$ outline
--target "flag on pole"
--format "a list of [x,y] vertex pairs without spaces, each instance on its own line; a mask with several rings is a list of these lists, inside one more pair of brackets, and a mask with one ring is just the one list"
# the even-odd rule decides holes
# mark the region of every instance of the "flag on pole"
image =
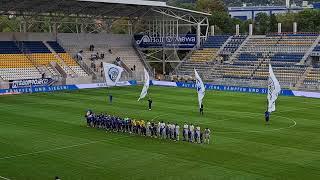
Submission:
[[200,108],[201,108],[202,100],[205,94],[205,87],[202,80],[196,70],[197,69],[194,69],[196,81],[196,86],[198,95],[199,107]]
[[104,73],[107,85],[108,86],[115,86],[121,77],[122,71],[123,73],[123,68],[115,65],[113,64],[103,62]]
[[270,64],[269,65],[269,71],[268,88],[268,93],[267,97],[268,101],[268,112],[272,112],[275,111],[275,103],[281,90],[281,88],[279,82],[276,77]]
[[144,79],[145,81],[144,86],[141,93],[139,98],[138,101],[139,101],[145,97],[148,93],[149,86],[150,80],[149,75],[146,69],[144,67]]

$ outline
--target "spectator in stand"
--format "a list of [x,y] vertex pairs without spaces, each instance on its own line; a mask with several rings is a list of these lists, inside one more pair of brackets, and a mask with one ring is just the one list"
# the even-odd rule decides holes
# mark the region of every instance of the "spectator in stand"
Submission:
[[96,64],[93,64],[94,68],[94,71],[97,72]]
[[117,57],[116,60],[117,65],[120,66],[121,66],[121,61],[120,57]]
[[136,69],[136,65],[133,66],[133,71],[137,70]]
[[108,50],[110,54],[112,54],[112,50],[110,49]]
[[82,60],[83,58],[83,54],[82,56],[83,50],[81,50],[77,53],[76,57],[78,60]]
[[90,51],[94,51],[94,45],[90,45],[89,50]]

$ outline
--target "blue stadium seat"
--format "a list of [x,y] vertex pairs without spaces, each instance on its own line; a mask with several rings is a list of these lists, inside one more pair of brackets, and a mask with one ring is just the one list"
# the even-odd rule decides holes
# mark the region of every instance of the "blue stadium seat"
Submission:
[[66,52],[63,47],[59,46],[61,45],[59,44],[55,41],[47,41],[47,42],[53,50],[57,53],[65,53]]
[[227,54],[234,53],[236,51],[246,38],[248,36],[233,36],[229,42],[227,43],[222,52],[222,54]]
[[22,53],[18,47],[15,43],[14,41],[0,41],[0,54],[20,54]]
[[315,52],[320,52],[320,44],[319,44],[312,50]]
[[209,36],[202,46],[202,48],[219,48],[227,41],[230,36],[226,35],[219,35],[215,36]]
[[275,61],[290,62],[300,62],[304,55],[303,53],[276,53],[271,59],[271,61]]
[[29,50],[28,54],[29,53],[51,53],[51,51],[44,45],[42,41],[23,41],[21,42],[23,47]]

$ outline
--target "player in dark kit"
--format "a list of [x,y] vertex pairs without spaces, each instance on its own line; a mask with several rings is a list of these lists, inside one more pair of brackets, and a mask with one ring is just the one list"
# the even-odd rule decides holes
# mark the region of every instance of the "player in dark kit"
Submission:
[[150,98],[148,99],[149,111],[152,110],[152,99]]
[[265,118],[266,124],[269,124],[270,112],[266,111],[265,112]]
[[112,104],[113,98],[112,94],[109,94],[109,103]]
[[204,107],[202,103],[201,102],[200,111],[200,115],[203,115],[204,111],[203,113]]

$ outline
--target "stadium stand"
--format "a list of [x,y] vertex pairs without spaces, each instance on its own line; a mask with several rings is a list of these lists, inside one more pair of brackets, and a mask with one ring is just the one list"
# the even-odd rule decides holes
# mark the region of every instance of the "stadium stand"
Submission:
[[68,76],[76,77],[77,76],[89,76],[77,63],[70,55],[66,53],[64,49],[55,41],[48,41],[47,43],[42,41],[0,41],[0,63],[1,73],[0,75],[3,80],[33,79],[34,79],[43,77],[42,73],[47,77],[51,77],[60,76],[59,72],[55,68],[50,65],[50,63],[55,62],[65,71]]
[[232,36],[230,40],[224,47],[222,51],[219,53],[222,55],[229,55],[235,52],[244,41],[247,37],[246,35],[241,35],[237,36]]
[[228,39],[231,36],[223,35],[218,35],[214,36],[209,36],[205,42],[203,44],[200,49],[194,51],[191,56],[190,59],[191,61],[196,62],[204,62],[213,60],[217,57],[219,49],[221,48]]
[[206,41],[202,44],[201,48],[193,51],[188,61],[182,64],[178,69],[178,76],[188,77],[184,79],[191,79],[189,78],[193,73],[193,68],[195,68],[196,67],[199,73],[205,76],[209,76],[208,72],[211,72],[213,68],[211,62],[216,60],[218,55],[218,51],[222,48],[230,37],[231,36],[225,35],[218,35],[214,36],[209,36]]
[[30,79],[39,78],[41,77],[41,73],[39,71],[34,65],[20,50],[16,44],[12,41],[0,41],[0,77],[4,80]]
[[[39,41],[21,41],[23,42],[19,42],[23,48],[26,54],[30,54],[30,56],[37,66],[42,66],[49,67],[49,63],[53,62],[57,63],[64,71],[68,76],[88,76],[88,74],[84,72],[78,64],[67,54],[66,54],[64,50],[60,47],[60,49],[58,44],[53,42],[49,42],[53,45],[54,43],[54,48],[58,48],[58,52],[62,52],[63,53],[58,53],[53,49],[50,50],[51,47],[46,46],[45,42]],[[63,57],[67,59],[65,59],[61,58]]]
[[[76,54],[80,51],[83,51],[83,61],[97,73],[101,76],[101,70],[100,66],[101,62],[116,63],[116,59],[119,57],[122,63],[119,65],[123,66],[127,73],[130,74],[140,81],[143,77],[143,68],[144,66],[132,45],[132,36],[127,35],[107,34],[103,33],[97,34],[71,34],[63,33],[58,35],[59,42],[66,50],[72,54]],[[99,58],[93,61],[89,60],[98,53],[99,55],[104,54],[104,58]],[[94,51],[90,51],[89,46],[94,44]],[[136,67],[135,71],[130,70],[135,66]]]
[[[74,72],[79,76],[88,76],[88,75],[77,63],[70,55],[71,54],[66,53],[66,52],[62,46],[55,41],[47,41],[49,42],[45,42],[51,47],[51,52],[57,56],[55,56],[58,60],[60,59],[61,66],[62,66],[65,71],[70,73]],[[71,72],[70,70],[71,68]]]
[[[222,52],[221,50],[220,55],[230,55],[234,57],[229,61],[224,61],[223,63],[203,61],[207,63],[193,63],[192,59],[182,64],[176,73],[181,76],[186,75],[192,75],[192,69],[197,68],[203,75],[207,81],[216,81],[217,79],[244,80],[249,80],[253,82],[253,84],[264,84],[268,76],[268,64],[270,63],[274,67],[274,71],[281,85],[288,88],[296,88],[301,80],[303,84],[318,83],[316,76],[319,69],[316,68],[308,73],[308,66],[305,62],[304,58],[308,53],[316,41],[319,36],[312,34],[297,34],[295,35],[287,34],[281,35],[251,36],[250,37],[242,36],[232,36],[224,46]],[[217,47],[212,42],[208,44],[212,47]],[[316,46],[313,51],[317,51],[319,46]],[[221,45],[220,41],[216,42]],[[199,59],[198,62],[202,62]]]
[[319,58],[320,54],[320,41],[317,45],[316,44],[313,50],[312,53],[313,56],[318,56]]

